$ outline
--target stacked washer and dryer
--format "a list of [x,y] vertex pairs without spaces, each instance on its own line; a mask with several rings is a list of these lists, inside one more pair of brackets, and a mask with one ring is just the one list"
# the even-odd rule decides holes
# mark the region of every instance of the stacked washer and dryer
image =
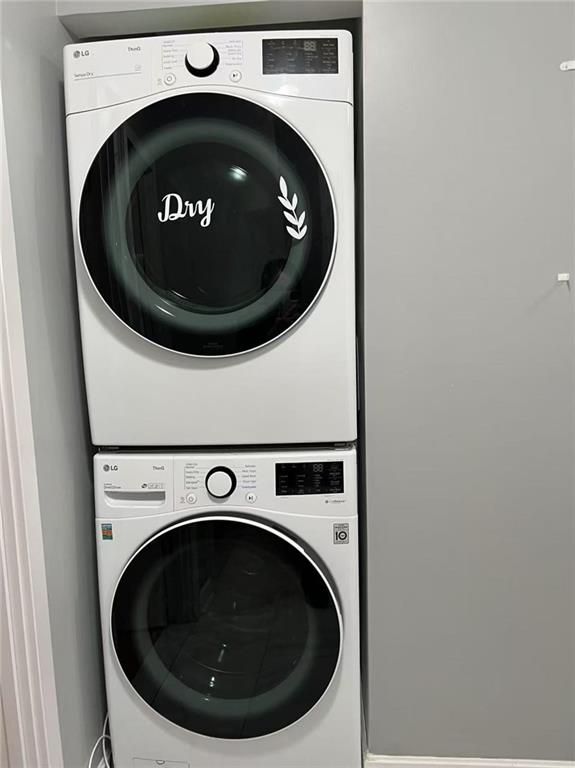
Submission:
[[70,178],[83,354],[92,441],[98,449],[94,463],[97,545],[104,661],[115,768],[359,768],[361,762],[356,425],[356,380],[352,38],[346,31],[297,31],[178,35],[84,43],[65,48],[65,79]]

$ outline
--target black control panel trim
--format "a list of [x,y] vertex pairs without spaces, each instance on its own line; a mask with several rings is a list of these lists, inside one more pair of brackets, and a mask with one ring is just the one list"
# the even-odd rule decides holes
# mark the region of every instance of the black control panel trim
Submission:
[[184,61],[186,68],[190,74],[196,77],[200,77],[201,78],[209,76],[215,72],[220,62],[220,56],[218,51],[213,44],[209,44],[214,54],[212,62],[207,67],[200,69],[191,65],[186,54]]
[[[237,479],[235,474],[232,470],[225,466],[215,466],[207,473],[205,481],[206,489],[211,497],[219,499],[225,499],[232,495],[237,486]],[[229,477],[231,484],[230,490],[226,493],[221,495],[212,493],[209,489],[208,485],[209,479],[215,472],[223,472]]]
[[284,496],[328,494],[340,494],[344,492],[344,461],[318,461],[316,462],[289,462],[275,463],[276,496]]
[[262,44],[262,70],[264,75],[281,74],[338,74],[338,38],[281,38],[263,39]]

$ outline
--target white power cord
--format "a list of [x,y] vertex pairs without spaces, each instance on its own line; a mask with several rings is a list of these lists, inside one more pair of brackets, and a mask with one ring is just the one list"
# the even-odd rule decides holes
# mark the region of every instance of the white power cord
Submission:
[[93,760],[99,747],[101,746],[102,759],[106,768],[112,768],[111,758],[112,760],[111,749],[111,738],[108,731],[109,717],[107,713],[103,727],[102,732],[96,741],[92,750],[87,766],[87,768],[93,768]]

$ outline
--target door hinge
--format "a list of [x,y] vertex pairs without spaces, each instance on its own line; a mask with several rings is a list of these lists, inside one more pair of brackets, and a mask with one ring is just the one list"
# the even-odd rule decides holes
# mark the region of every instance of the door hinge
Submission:
[[559,67],[561,71],[568,71],[575,70],[575,60],[570,60],[572,61],[566,61],[561,63]]

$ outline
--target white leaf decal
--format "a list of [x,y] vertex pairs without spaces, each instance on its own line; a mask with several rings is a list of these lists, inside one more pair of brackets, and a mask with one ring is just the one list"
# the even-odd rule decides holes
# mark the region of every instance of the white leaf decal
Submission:
[[286,230],[293,239],[300,240],[306,235],[308,227],[304,223],[307,214],[304,210],[299,217],[297,213],[298,197],[294,192],[290,202],[288,188],[284,177],[280,175],[279,183],[281,194],[278,198],[282,206],[287,210],[283,211],[286,220],[294,226],[286,226]]
[[289,227],[286,227],[287,232],[294,238],[298,240],[301,239],[302,235],[301,236],[300,232],[293,228],[288,226]]
[[293,214],[286,211],[283,211],[284,215],[289,222],[299,228],[299,222],[297,217]]

